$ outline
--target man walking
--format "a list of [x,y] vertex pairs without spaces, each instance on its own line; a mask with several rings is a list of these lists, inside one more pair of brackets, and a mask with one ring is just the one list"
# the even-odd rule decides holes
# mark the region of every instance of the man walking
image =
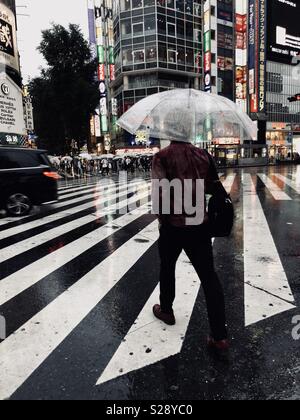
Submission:
[[[185,251],[200,278],[206,298],[208,314],[211,330],[211,335],[208,341],[208,346],[218,350],[228,350],[229,346],[227,337],[224,295],[222,287],[214,268],[212,241],[209,229],[207,213],[204,217],[204,223],[196,225],[190,225],[187,221],[184,206],[180,215],[178,211],[177,198],[173,193],[170,198],[171,204],[171,214],[164,214],[160,209],[158,216],[160,223],[160,229],[159,250],[161,263],[160,278],[160,305],[155,305],[153,309],[155,317],[169,325],[175,325],[176,321],[173,309],[173,303],[175,299],[175,274],[176,264],[181,252]],[[184,185],[185,180],[193,180],[193,203],[196,203],[196,192],[197,180],[204,180],[206,194],[214,194],[217,189],[227,195],[220,181],[215,167],[207,152],[195,147],[188,142],[172,142],[170,146],[158,153],[154,159],[152,176],[153,180],[166,180],[170,182],[178,179]],[[159,208],[162,209],[161,202]]]

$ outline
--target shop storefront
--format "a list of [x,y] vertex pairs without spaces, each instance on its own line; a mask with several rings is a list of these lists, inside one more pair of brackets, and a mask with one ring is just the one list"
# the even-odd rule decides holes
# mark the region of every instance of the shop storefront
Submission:
[[209,151],[215,158],[217,165],[222,166],[234,166],[238,164],[239,155],[240,151],[240,138],[219,138],[214,140],[208,148]]
[[269,157],[269,163],[272,164],[283,162],[293,161],[294,156],[293,143],[294,135],[293,130],[291,124],[281,123],[268,123],[267,136],[266,135]]

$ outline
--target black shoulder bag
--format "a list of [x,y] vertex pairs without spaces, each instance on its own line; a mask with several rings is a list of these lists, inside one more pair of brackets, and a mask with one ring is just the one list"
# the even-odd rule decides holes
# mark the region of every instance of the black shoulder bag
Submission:
[[226,237],[230,236],[234,223],[234,209],[231,197],[226,191],[223,186],[221,182],[212,156],[208,153],[209,158],[214,180],[213,195],[209,201],[208,210],[209,219],[210,231],[212,237]]

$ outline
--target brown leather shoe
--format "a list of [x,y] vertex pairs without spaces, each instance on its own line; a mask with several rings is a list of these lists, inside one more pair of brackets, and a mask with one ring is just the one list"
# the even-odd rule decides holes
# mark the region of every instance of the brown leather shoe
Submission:
[[155,305],[153,308],[153,313],[155,317],[166,324],[170,326],[174,326],[176,324],[176,320],[174,314],[170,314],[163,312],[162,313],[161,306],[159,305]]

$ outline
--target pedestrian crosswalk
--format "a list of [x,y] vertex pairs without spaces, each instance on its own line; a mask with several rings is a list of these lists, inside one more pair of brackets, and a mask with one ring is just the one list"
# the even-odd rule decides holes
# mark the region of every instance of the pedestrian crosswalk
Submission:
[[[154,278],[152,284],[145,287],[143,280],[134,278],[136,265],[143,261],[145,271],[151,270],[157,275],[158,259],[149,261],[149,254],[155,249],[158,237],[158,224],[151,212],[150,179],[133,181],[129,190],[124,182],[119,181],[114,188],[113,183],[104,185],[94,181],[87,185],[74,184],[60,187],[60,201],[38,214],[34,214],[20,220],[2,220],[0,226],[0,314],[5,318],[7,326],[7,338],[0,343],[0,400],[9,398],[31,381],[33,374],[46,366],[49,359],[70,336],[75,331],[80,330],[82,324],[110,292],[121,289],[124,299],[133,286],[122,281],[129,276],[140,289],[138,295],[143,295],[143,304],[128,308],[129,327],[111,349],[112,357],[103,368],[95,369],[94,385],[103,386],[109,381],[158,362],[181,352],[201,287],[200,282],[185,254],[181,255],[177,269],[178,284],[176,306],[178,324],[173,328],[168,328],[152,318],[152,306],[159,300],[158,278]],[[266,205],[272,207],[275,203],[285,206],[298,205],[293,194],[300,194],[300,187],[292,173],[252,173],[246,171],[226,173],[222,179],[225,189],[231,193],[236,205],[237,217],[243,219],[243,249],[239,250],[244,259],[244,271],[240,277],[244,285],[243,308],[246,327],[285,311],[295,308],[295,301],[287,273],[270,226],[273,222],[266,211]],[[118,316],[118,307],[113,307],[107,315],[111,320],[111,329],[118,329],[118,323],[122,323]],[[88,332],[86,339],[91,341],[93,333]],[[34,387],[38,398],[39,387]],[[264,188],[262,196],[261,183]]]

